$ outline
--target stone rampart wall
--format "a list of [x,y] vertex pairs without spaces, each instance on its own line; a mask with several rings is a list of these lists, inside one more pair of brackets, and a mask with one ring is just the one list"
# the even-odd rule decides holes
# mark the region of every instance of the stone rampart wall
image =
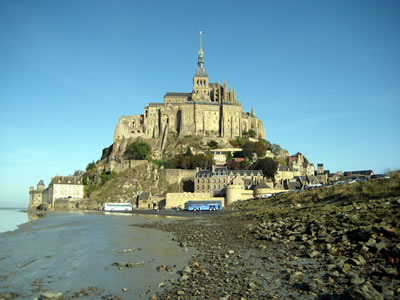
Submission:
[[54,203],[54,209],[57,210],[68,210],[79,209],[79,202],[83,199],[69,198],[63,198],[59,199],[56,199]]
[[168,182],[170,184],[178,184],[184,179],[191,179],[193,180],[196,174],[196,170],[173,169],[172,169],[165,169],[161,170],[161,173]]
[[209,201],[221,200],[222,202],[222,206],[224,206],[224,198],[222,197],[213,197],[208,193],[167,193],[166,197],[166,201],[165,208],[169,208],[181,206],[179,207],[184,208],[184,206],[185,202],[190,201],[202,201],[211,200]]
[[104,170],[105,172],[109,172],[114,171],[114,172],[119,173],[124,171],[128,169],[132,169],[145,164],[149,161],[145,160],[124,160],[120,161],[112,160],[105,164]]

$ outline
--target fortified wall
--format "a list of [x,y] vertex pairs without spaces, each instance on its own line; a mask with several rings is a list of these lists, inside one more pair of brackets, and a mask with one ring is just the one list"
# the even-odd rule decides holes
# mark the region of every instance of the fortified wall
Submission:
[[182,180],[193,180],[196,174],[197,170],[173,169],[164,169],[160,171],[162,172],[161,173],[168,182],[170,184],[180,184]]
[[208,193],[167,193],[166,198],[165,208],[169,209],[175,207],[179,207],[184,208],[184,206],[185,202],[190,201],[205,201],[210,200],[215,201],[220,200],[222,203],[223,208],[225,205],[225,198],[223,197],[213,197]]

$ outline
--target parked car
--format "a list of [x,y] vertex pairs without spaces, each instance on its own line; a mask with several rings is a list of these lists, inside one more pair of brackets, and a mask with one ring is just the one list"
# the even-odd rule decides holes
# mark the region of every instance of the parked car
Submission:
[[263,199],[268,198],[272,196],[274,194],[269,193],[267,194],[265,194],[260,197]]

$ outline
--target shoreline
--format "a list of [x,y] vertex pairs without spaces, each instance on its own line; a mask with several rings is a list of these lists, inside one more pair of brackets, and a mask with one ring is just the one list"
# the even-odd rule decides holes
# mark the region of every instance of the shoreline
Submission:
[[[97,214],[73,211],[73,213],[53,212],[35,222],[27,223],[0,239],[1,254],[0,261],[3,271],[0,277],[0,298],[11,299],[33,299],[46,290],[56,290],[62,292],[65,298],[79,297],[81,299],[89,299],[105,297],[114,297],[111,299],[148,299],[148,295],[160,291],[167,282],[176,280],[179,276],[176,272],[184,267],[195,250],[188,247],[184,249],[178,245],[171,234],[151,229],[132,227],[136,224],[155,222],[151,216],[125,215],[127,216]],[[161,265],[170,265],[167,271],[158,272],[157,267]],[[162,216],[162,222],[167,223],[173,219]]]
[[[186,299],[211,297],[218,299],[349,299],[391,299],[400,297],[400,233],[384,223],[376,223],[363,216],[370,214],[379,214],[389,208],[394,211],[400,209],[400,197],[368,201],[368,206],[362,201],[344,208],[347,213],[347,219],[343,219],[343,207],[327,204],[300,209],[295,206],[273,210],[269,214],[256,216],[244,211],[239,215],[230,215],[207,219],[185,220],[167,224],[154,222],[138,226],[157,229],[174,234],[174,239],[183,247],[194,247],[199,251],[181,271],[179,280],[169,285],[152,299]],[[362,227],[366,221],[371,227]],[[392,218],[386,213],[388,220]]]
[[[128,213],[109,213],[109,215],[139,216],[146,217],[154,216],[163,218],[129,225],[140,228],[156,229],[172,235],[168,238],[184,252],[188,249],[196,249],[197,252],[190,256],[185,264],[179,268],[173,268],[173,273],[180,277],[176,280],[167,280],[157,289],[148,290],[144,296],[148,299],[190,299],[215,298],[223,300],[230,299],[281,299],[389,299],[400,297],[400,232],[397,228],[400,220],[396,213],[400,208],[400,198],[396,196],[369,200],[341,201],[334,203],[328,201],[302,206],[295,202],[265,202],[261,212],[252,209],[250,202],[237,203],[234,208],[218,215],[213,212],[204,212],[198,213],[179,211],[144,211]],[[170,268],[166,263],[156,267],[161,274]],[[92,214],[106,214],[102,211],[90,211]],[[80,211],[75,210],[69,212],[81,214],[89,211]]]
[[41,216],[45,216],[52,213],[78,213],[76,214],[85,213],[117,215],[151,215],[156,216],[177,217],[194,218],[213,217],[225,215],[230,214],[236,212],[231,210],[225,210],[225,209],[217,211],[196,211],[198,212],[181,210],[165,209],[160,211],[156,210],[144,209],[134,209],[128,212],[110,212],[101,210],[85,209],[74,209],[64,210],[60,209],[54,210],[45,210],[47,211],[39,210],[29,210],[24,211],[20,210],[23,212],[35,214],[40,214]]

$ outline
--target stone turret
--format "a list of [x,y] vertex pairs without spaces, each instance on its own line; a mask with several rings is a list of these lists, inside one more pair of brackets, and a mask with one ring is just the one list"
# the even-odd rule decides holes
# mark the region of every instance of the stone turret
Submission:
[[319,163],[317,166],[317,174],[323,174],[324,172],[324,167],[323,163]]
[[37,190],[40,191],[44,191],[45,187],[45,185],[43,181],[44,180],[40,180],[38,184],[37,185]]
[[29,205],[28,209],[37,209],[42,205],[43,201],[43,192],[45,188],[45,186],[43,180],[40,180],[38,184],[37,183],[37,187],[36,191],[32,185],[29,189],[29,197],[30,197],[29,201]]
[[236,176],[230,183],[230,184],[227,185],[226,190],[225,204],[226,206],[232,204],[232,203],[237,201],[241,198],[242,190],[243,190],[242,183],[243,181],[240,176]]

